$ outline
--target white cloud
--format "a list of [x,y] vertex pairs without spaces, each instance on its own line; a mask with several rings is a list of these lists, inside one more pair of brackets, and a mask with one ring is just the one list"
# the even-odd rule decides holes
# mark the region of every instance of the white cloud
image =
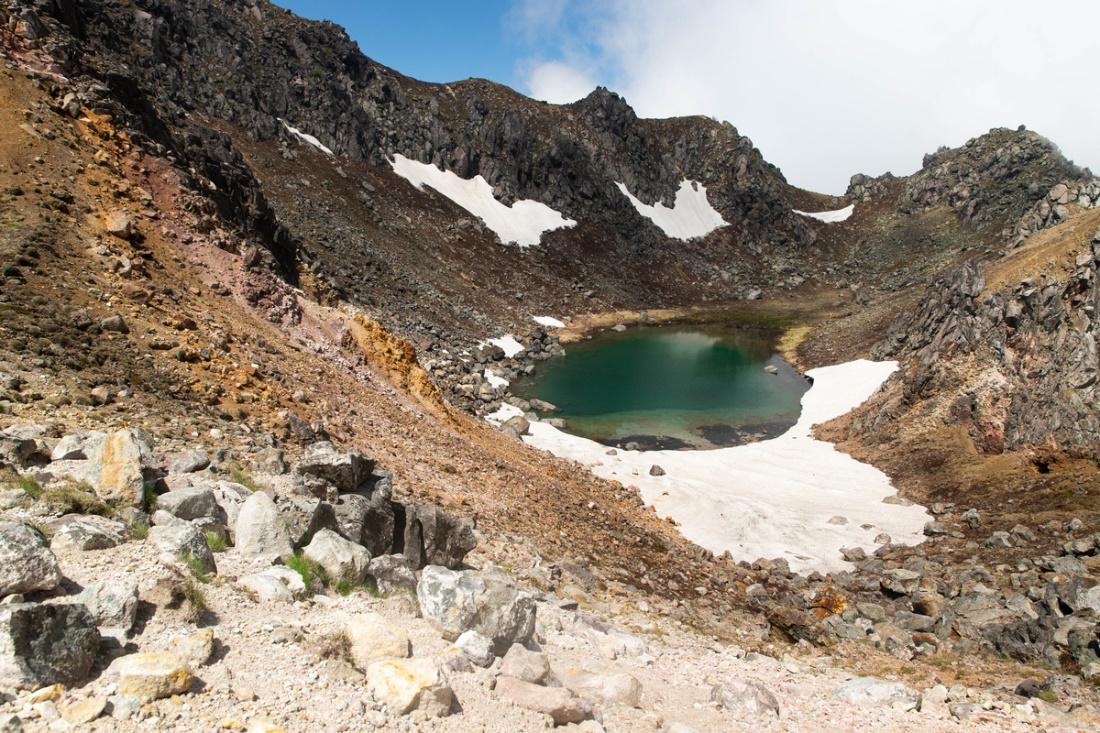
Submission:
[[586,73],[565,62],[548,61],[534,64],[525,75],[525,86],[528,94],[533,98],[555,103],[569,103],[582,98],[592,91],[597,85],[594,79]]
[[[1080,3],[1055,19],[1028,0],[990,0],[961,3],[939,0],[911,3],[847,0],[825,3],[808,0],[610,0],[597,22],[556,25],[561,60],[532,65],[527,88],[533,95],[561,100],[601,82],[621,92],[641,115],[658,117],[701,113],[730,121],[797,185],[827,192],[842,192],[854,172],[908,174],[919,167],[922,155],[944,144],[956,145],[993,127],[1024,124],[1054,140],[1076,162],[1100,169],[1100,138],[1093,129],[1100,116],[1100,96],[1092,91],[1096,65],[1095,29],[1100,27],[1100,4]],[[579,45],[589,50],[584,65],[573,62]]]

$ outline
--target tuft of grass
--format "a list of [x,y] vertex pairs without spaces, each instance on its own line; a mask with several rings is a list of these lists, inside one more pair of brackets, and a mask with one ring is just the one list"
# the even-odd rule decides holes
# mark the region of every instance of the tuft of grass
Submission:
[[178,554],[177,559],[188,568],[193,577],[201,583],[208,583],[210,579],[203,563],[200,558],[191,553],[185,551]]
[[157,503],[157,493],[154,486],[148,482],[144,482],[142,490],[142,508],[146,513],[151,514],[155,511]]
[[137,521],[132,526],[130,530],[131,538],[135,540],[144,540],[148,537],[150,529],[148,524],[143,521]]
[[19,476],[15,482],[16,487],[23,490],[30,498],[37,500],[42,496],[43,488],[38,480],[29,476]]
[[293,556],[289,557],[286,561],[286,566],[300,575],[307,589],[313,589],[317,583],[323,587],[328,585],[328,579],[327,574],[323,568],[316,562],[297,551]]
[[230,472],[230,481],[241,485],[253,492],[261,491],[264,488],[256,482],[251,473],[251,472],[236,465]]
[[1058,701],[1058,697],[1054,691],[1050,689],[1041,689],[1037,695],[1038,698],[1049,704],[1056,704]]
[[207,531],[204,533],[207,544],[212,552],[218,553],[225,552],[228,546],[226,540],[222,534],[214,531]]
[[336,592],[342,596],[348,596],[357,591],[361,591],[375,598],[380,598],[381,594],[374,579],[368,576],[363,582],[355,583],[345,579],[338,582],[335,587]]
[[183,586],[184,594],[187,600],[194,609],[197,616],[201,616],[208,608],[206,597],[204,592],[200,587],[190,580],[185,580]]
[[84,482],[78,483],[68,483],[42,490],[41,499],[51,512],[59,514],[68,514],[72,513],[111,516],[114,512],[114,508],[95,494],[91,486]]

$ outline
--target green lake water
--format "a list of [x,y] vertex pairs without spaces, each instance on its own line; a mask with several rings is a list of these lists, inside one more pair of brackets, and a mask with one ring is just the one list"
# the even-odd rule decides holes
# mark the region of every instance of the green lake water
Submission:
[[[541,415],[565,420],[565,431],[617,447],[633,442],[643,449],[710,448],[741,444],[779,435],[796,422],[800,412],[800,399],[810,384],[774,352],[775,334],[755,329],[706,326],[653,326],[603,332],[588,340],[566,346],[566,357],[540,362],[534,374],[512,384],[512,392],[527,399],[537,398],[556,405],[559,411]],[[768,365],[776,367],[776,375],[765,370]]]

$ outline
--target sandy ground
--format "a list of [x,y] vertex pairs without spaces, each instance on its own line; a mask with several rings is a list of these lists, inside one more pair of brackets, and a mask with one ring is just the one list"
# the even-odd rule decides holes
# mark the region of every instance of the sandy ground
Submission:
[[[815,383],[802,399],[802,414],[797,424],[777,438],[746,445],[707,451],[616,451],[594,441],[571,435],[546,423],[534,422],[526,442],[556,455],[578,461],[599,476],[638,487],[645,502],[654,507],[659,515],[674,520],[688,539],[718,554],[728,550],[735,559],[785,558],[796,572],[844,570],[848,565],[839,554],[840,547],[876,548],[875,537],[886,532],[894,543],[915,544],[923,540],[922,527],[931,518],[922,507],[882,502],[896,493],[886,474],[813,437],[811,427],[849,412],[870,397],[897,367],[896,363],[861,360],[807,371]],[[494,420],[518,414],[518,409],[507,405],[493,416]],[[663,475],[650,475],[652,466],[663,468]]]

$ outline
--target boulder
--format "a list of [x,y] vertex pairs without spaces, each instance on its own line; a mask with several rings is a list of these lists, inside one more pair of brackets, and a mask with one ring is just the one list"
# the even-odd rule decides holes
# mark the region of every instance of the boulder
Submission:
[[363,545],[374,556],[389,553],[394,544],[395,512],[389,497],[383,492],[375,491],[370,493],[360,492],[341,494],[334,503],[337,531],[348,540]]
[[242,554],[266,558],[280,558],[294,554],[289,533],[285,523],[272,499],[262,492],[253,492],[240,507],[235,525],[234,540],[237,550]]
[[454,641],[454,646],[458,649],[474,664],[481,667],[490,667],[496,658],[492,651],[492,642],[489,638],[474,630],[466,630]]
[[554,675],[562,685],[582,697],[595,702],[614,703],[632,707],[640,707],[642,688],[640,682],[631,674],[619,672],[610,672],[602,673],[589,671],[570,665],[553,668]]
[[106,697],[92,697],[71,702],[65,705],[60,712],[65,722],[73,726],[87,724],[98,718],[105,712],[108,701]]
[[213,653],[215,637],[213,628],[204,628],[176,639],[171,643],[167,651],[182,660],[189,668],[194,669],[206,665]]
[[182,523],[155,526],[149,530],[149,540],[162,552],[162,560],[171,565],[185,557],[191,558],[189,563],[195,563],[195,568],[207,573],[217,573],[215,560],[204,535],[200,528],[190,523]]
[[287,527],[292,545],[298,549],[310,543],[317,532],[323,529],[336,530],[338,525],[333,505],[328,502],[309,496],[280,496],[275,503]]
[[59,584],[62,576],[55,556],[47,546],[45,540],[35,531],[21,523],[3,522],[0,526],[0,597],[13,594],[41,590],[51,590]]
[[258,600],[290,603],[308,597],[308,591],[300,574],[293,570],[284,566],[274,566],[259,573],[243,577],[239,581],[240,587],[254,594]]
[[362,670],[367,670],[372,663],[389,659],[401,659],[409,657],[411,648],[408,635],[403,631],[378,614],[371,612],[352,615],[345,624],[344,631],[348,644],[349,658],[353,665]]
[[399,714],[406,714],[414,710],[419,710],[428,717],[440,717],[450,714],[453,702],[453,694],[437,664],[429,659],[391,659],[371,663],[367,669],[367,686],[374,700],[385,705],[388,711]]
[[303,550],[304,555],[322,567],[332,582],[345,581],[360,583],[365,579],[370,558],[369,552],[363,547],[345,539],[331,529],[322,529],[314,535],[312,540]]
[[247,499],[252,495],[252,491],[243,485],[228,481],[218,481],[209,486],[217,503],[226,514],[226,524],[231,538],[235,544],[236,525],[241,508]]
[[544,684],[550,672],[549,662],[545,653],[529,650],[520,644],[512,644],[502,659],[500,671],[502,675],[513,677],[532,684]]
[[93,614],[82,604],[44,604],[21,603],[0,606],[0,686],[33,689],[57,683],[72,685],[82,683],[91,671],[100,642],[100,636]]
[[780,713],[779,703],[774,694],[767,688],[759,683],[742,679],[732,679],[713,686],[711,690],[710,699],[725,709],[740,715],[761,716],[772,712],[777,717]]
[[499,570],[475,571],[455,571],[435,565],[425,567],[417,588],[417,595],[423,616],[440,629],[446,639],[454,641],[466,630],[475,630],[492,640],[494,654],[501,655],[514,643],[526,643],[532,636],[535,624],[536,605],[532,596],[517,589],[508,576]]
[[374,461],[359,451],[339,452],[329,441],[316,442],[306,448],[294,469],[295,473],[305,477],[317,479],[330,485],[340,492],[350,492],[355,490],[363,483],[374,468]]
[[108,633],[128,634],[134,625],[138,609],[139,595],[137,583],[131,581],[119,579],[115,580],[89,583],[76,598],[77,602],[82,604],[89,610],[101,632]]
[[170,457],[168,464],[168,472],[171,474],[187,474],[204,470],[210,466],[210,457],[206,452],[200,449],[190,449],[175,454]]
[[921,694],[898,682],[892,682],[872,677],[857,677],[835,688],[833,694],[837,699],[862,707],[889,707],[904,711],[919,710],[921,705]]
[[50,455],[50,461],[75,460],[86,460],[96,446],[101,445],[108,435],[102,431],[81,431],[76,433],[65,435],[54,447]]
[[367,575],[374,579],[378,590],[385,595],[401,590],[415,591],[417,583],[416,575],[409,566],[404,555],[400,554],[390,554],[372,558],[367,569]]
[[412,569],[420,569],[428,565],[439,565],[453,569],[460,566],[466,554],[476,547],[477,542],[471,525],[467,520],[454,517],[436,507],[428,505],[405,505],[404,509],[403,542],[399,550],[405,555]]
[[152,451],[147,437],[140,431],[124,429],[107,433],[103,440],[91,446],[88,456],[89,480],[98,496],[103,500],[127,506],[137,507],[142,505],[144,497],[144,480],[143,467],[151,461]]
[[180,519],[190,521],[203,520],[224,525],[228,522],[227,514],[218,501],[212,488],[205,486],[170,491],[157,497],[156,505],[157,509],[165,511]]
[[185,661],[175,654],[164,652],[149,652],[126,655],[115,660],[110,666],[108,672],[117,675],[119,679],[117,690],[118,694],[137,697],[145,701],[150,701],[188,692],[194,680],[192,671]]
[[510,418],[503,423],[500,428],[503,432],[507,433],[518,439],[525,435],[529,434],[530,430],[530,423],[528,419],[521,415],[517,415]]
[[502,676],[497,679],[494,693],[498,698],[523,708],[549,716],[556,725],[576,723],[592,718],[593,714],[591,706],[564,687],[545,687],[507,676]]
[[48,528],[52,533],[50,545],[54,551],[87,551],[113,548],[125,542],[128,534],[125,524],[119,521],[95,515],[66,515],[49,523]]

